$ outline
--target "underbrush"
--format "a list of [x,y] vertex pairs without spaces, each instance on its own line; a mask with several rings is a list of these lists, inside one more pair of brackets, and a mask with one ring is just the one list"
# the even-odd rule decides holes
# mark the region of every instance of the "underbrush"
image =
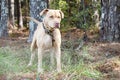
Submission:
[[[55,71],[56,67],[56,65],[52,66],[53,67],[51,70],[50,65],[50,54],[47,53],[45,54],[44,55],[43,61],[44,75],[48,75],[49,73],[50,77],[48,76],[48,80],[57,80],[55,79],[62,80],[60,79],[69,80],[88,80],[95,79],[99,80],[101,77],[102,76],[100,72],[95,69],[94,68],[92,64],[89,60],[92,59],[92,56],[89,55],[87,51],[87,47],[84,47],[81,52],[82,52],[82,54],[81,56],[79,52],[77,52],[70,48],[68,49],[62,49],[62,70],[63,70],[61,74],[63,76],[59,76],[61,75]],[[37,56],[34,61],[33,66],[32,66],[28,68],[27,65],[30,58],[30,51],[28,47],[19,49],[11,48],[9,45],[8,47],[4,47],[0,48],[0,74],[4,74],[8,79],[12,79],[15,76],[19,74],[26,73],[33,73],[37,74]]]

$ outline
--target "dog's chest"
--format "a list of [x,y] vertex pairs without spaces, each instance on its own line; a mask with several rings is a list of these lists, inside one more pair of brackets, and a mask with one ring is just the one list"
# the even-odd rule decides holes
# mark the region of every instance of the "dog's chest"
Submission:
[[39,42],[39,45],[42,45],[42,48],[45,49],[50,49],[53,45],[53,41],[51,36],[46,34],[47,35],[43,36],[42,41]]

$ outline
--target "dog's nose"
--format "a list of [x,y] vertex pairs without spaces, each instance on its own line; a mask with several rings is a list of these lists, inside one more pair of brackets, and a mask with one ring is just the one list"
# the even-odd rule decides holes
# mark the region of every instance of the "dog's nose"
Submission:
[[55,23],[55,27],[58,28],[59,28],[60,23]]

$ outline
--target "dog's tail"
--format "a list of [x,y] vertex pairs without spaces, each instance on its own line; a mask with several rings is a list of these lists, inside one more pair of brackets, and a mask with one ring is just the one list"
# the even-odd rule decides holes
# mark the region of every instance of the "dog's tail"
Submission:
[[41,22],[32,17],[25,17],[29,19],[30,19],[35,22],[35,23],[40,24]]

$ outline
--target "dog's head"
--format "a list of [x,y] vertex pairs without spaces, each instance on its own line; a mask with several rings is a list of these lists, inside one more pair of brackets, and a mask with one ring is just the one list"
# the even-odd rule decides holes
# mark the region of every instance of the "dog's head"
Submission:
[[43,15],[43,21],[46,26],[52,28],[60,28],[60,23],[62,18],[64,18],[64,15],[62,11],[60,10],[44,9],[40,14],[42,17]]

